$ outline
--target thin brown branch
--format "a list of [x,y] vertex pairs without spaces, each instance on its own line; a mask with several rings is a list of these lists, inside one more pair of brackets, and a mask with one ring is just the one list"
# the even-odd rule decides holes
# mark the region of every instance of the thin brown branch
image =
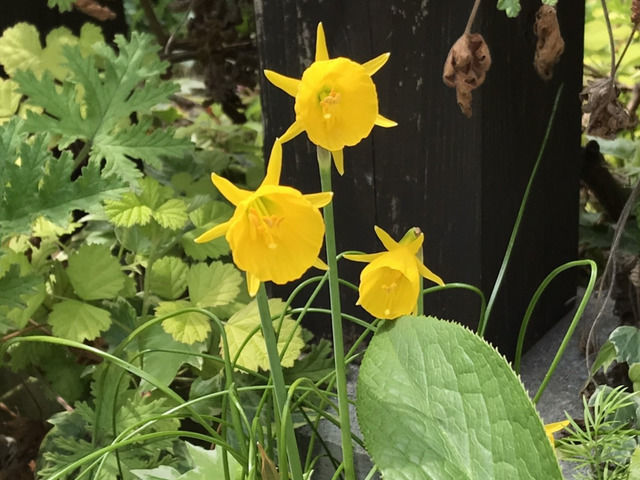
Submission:
[[638,24],[634,24],[626,43],[624,48],[617,61],[615,68],[616,72],[618,70],[623,59],[629,47],[634,35],[638,28]]
[[169,36],[162,25],[159,21],[156,15],[152,5],[149,0],[140,0],[140,3],[147,19],[150,28],[159,43],[164,46],[168,40]]
[[608,33],[609,39],[610,48],[611,64],[611,68],[610,77],[612,81],[615,76],[616,68],[615,51],[615,47],[612,28],[608,11],[606,0],[601,0],[603,11]]
[[477,13],[479,7],[480,1],[481,0],[475,0],[472,10],[468,19],[467,24],[465,28],[464,34],[469,34]]

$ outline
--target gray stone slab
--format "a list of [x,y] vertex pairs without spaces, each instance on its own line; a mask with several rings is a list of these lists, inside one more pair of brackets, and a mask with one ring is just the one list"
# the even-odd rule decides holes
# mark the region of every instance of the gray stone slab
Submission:
[[[538,410],[545,423],[551,423],[565,419],[565,411],[574,417],[581,418],[583,409],[580,393],[588,377],[587,367],[581,346],[600,307],[596,299],[592,298],[589,302],[582,318],[558,366],[537,405]],[[521,379],[532,397],[538,389],[558,348],[561,343],[575,313],[575,309],[561,320],[523,356],[521,368]],[[612,301],[608,301],[595,331],[595,340],[597,345],[601,345],[618,324],[618,320],[613,313]],[[341,459],[341,447],[340,430],[329,422],[320,422],[319,431],[332,454],[337,459]],[[327,456],[322,456],[316,465],[313,480],[331,480],[335,471],[333,465]],[[355,460],[358,479],[364,479],[372,465],[366,452],[356,444],[355,449]],[[349,369],[348,387],[351,398],[355,398],[355,389],[357,377],[357,369],[353,367]],[[355,411],[355,407],[351,406],[350,413],[353,432],[360,435]],[[571,465],[562,464],[566,479],[573,479]],[[582,297],[584,291],[580,289],[577,294],[576,305]],[[301,440],[304,444],[308,438],[308,432],[303,432]],[[372,478],[380,478],[377,474]]]

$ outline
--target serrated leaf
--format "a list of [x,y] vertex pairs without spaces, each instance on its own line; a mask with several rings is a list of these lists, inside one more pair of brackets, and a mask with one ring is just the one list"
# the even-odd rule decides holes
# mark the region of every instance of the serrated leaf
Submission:
[[[142,176],[127,155],[157,165],[160,155],[179,155],[185,152],[190,145],[187,139],[173,139],[173,131],[150,130],[150,120],[143,118],[143,114],[149,112],[152,107],[167,100],[169,95],[177,90],[177,85],[159,79],[168,64],[159,60],[157,54],[158,47],[151,36],[134,32],[128,42],[121,36],[116,36],[118,54],[104,44],[96,43],[93,47],[94,55],[84,57],[81,45],[69,45],[62,48],[70,74],[60,82],[56,82],[52,75],[46,72],[39,78],[31,71],[17,71],[13,77],[20,87],[20,91],[29,97],[29,102],[44,109],[45,115],[28,114],[26,128],[31,132],[46,131],[60,136],[62,148],[79,139],[91,145],[90,164],[98,164],[105,158],[104,175],[114,174],[130,183]],[[135,112],[141,120],[139,124],[129,125],[129,118]],[[81,102],[77,101],[79,91],[83,93]],[[104,67],[97,68],[97,58]]]
[[[205,315],[195,312],[187,312],[167,319],[162,322],[163,329],[173,337],[176,341],[190,345],[196,342],[204,341],[208,336],[211,329],[211,325],[210,321]],[[193,306],[191,303],[185,300],[180,300],[173,302],[160,302],[155,312],[156,317],[160,317]]]
[[232,302],[240,292],[240,286],[242,282],[242,277],[239,271],[231,264],[216,261],[211,263],[208,267],[205,263],[199,263],[191,267],[187,276],[187,281],[190,299],[193,304],[200,307],[213,307],[227,304]]
[[10,117],[15,114],[18,109],[22,95],[18,91],[18,86],[14,81],[6,79],[0,79],[0,123],[6,120]]
[[170,199],[164,203],[153,212],[153,218],[163,227],[172,230],[177,230],[183,227],[188,222],[187,207],[184,201],[180,199]]
[[83,245],[74,254],[69,257],[68,263],[67,274],[76,294],[84,300],[91,300],[115,298],[125,285],[125,276],[118,261],[110,252],[109,248],[104,245]]
[[539,416],[520,381],[505,359],[481,338],[461,325],[427,317],[405,316],[395,321],[387,322],[378,330],[367,349],[359,372],[357,398],[357,414],[367,449],[384,477],[409,480],[427,478],[436,480],[463,479],[540,479],[553,480],[562,478],[556,458]]
[[36,135],[30,142],[26,142],[26,134],[19,119],[0,126],[0,182],[4,187],[0,192],[0,238],[11,235],[31,232],[31,225],[36,219],[43,217],[64,228],[69,225],[72,211],[78,209],[91,213],[100,209],[102,200],[117,197],[122,191],[123,183],[114,177],[102,177],[99,166],[91,164],[82,169],[82,174],[74,181],[70,180],[75,166],[70,152],[64,152],[59,158],[55,158],[47,148],[49,137],[45,134]]
[[53,8],[56,7],[61,11],[59,12],[64,12],[71,11],[73,3],[76,1],[74,0],[47,0],[47,4],[49,8]]
[[630,365],[634,363],[640,363],[640,329],[632,326],[619,326],[609,335],[609,341],[614,345],[616,353],[616,360],[619,362],[626,362]]
[[211,228],[216,225],[224,222],[230,219],[233,213],[234,209],[227,203],[219,201],[211,201],[213,202],[208,202],[189,213],[189,218],[196,227],[206,227]]
[[285,381],[291,384],[295,379],[303,377],[308,378],[314,382],[319,381],[327,376],[334,368],[334,361],[332,355],[332,344],[328,340],[323,338],[318,343],[311,346],[311,350],[301,358],[290,368],[284,371]]
[[0,38],[0,58],[5,71],[8,75],[13,76],[18,68],[25,69],[32,69],[38,72],[42,72],[41,59],[43,49],[40,42],[39,32],[35,26],[25,23],[18,23],[13,26],[5,30]]
[[520,0],[498,0],[497,5],[498,10],[503,10],[508,17],[517,17],[521,9]]
[[[224,326],[229,346],[229,353],[232,361],[237,358],[236,365],[255,371],[259,369],[266,371],[270,370],[270,366],[264,338],[262,333],[260,317],[257,302],[254,300],[232,316]],[[299,327],[295,332],[286,352],[281,361],[282,367],[291,367],[299,356],[305,344]],[[278,338],[278,352],[282,355],[287,342],[296,327],[296,322],[289,317],[285,317]],[[285,305],[281,299],[269,299],[269,306],[272,317],[279,315],[284,311]],[[279,321],[275,320],[272,324],[277,332],[279,325]]]
[[31,274],[25,276],[21,276],[20,269],[17,265],[12,265],[8,271],[0,278],[0,308],[6,312],[15,308],[22,309],[26,307],[29,297],[38,293],[42,280],[40,276]]
[[187,274],[189,269],[188,265],[179,258],[175,257],[162,257],[154,263],[151,271],[150,284],[151,291],[164,299],[170,300],[174,300],[180,297],[184,292],[187,286]]
[[108,329],[111,324],[111,318],[109,312],[105,310],[83,302],[75,300],[63,300],[62,302],[56,303],[53,307],[48,320],[52,328],[53,335],[81,342],[85,340],[92,340],[99,336],[101,331]]
[[146,225],[152,219],[152,210],[147,205],[143,205],[137,195],[131,192],[126,192],[120,199],[107,201],[105,203],[104,210],[111,222],[120,227],[130,227],[134,225]]

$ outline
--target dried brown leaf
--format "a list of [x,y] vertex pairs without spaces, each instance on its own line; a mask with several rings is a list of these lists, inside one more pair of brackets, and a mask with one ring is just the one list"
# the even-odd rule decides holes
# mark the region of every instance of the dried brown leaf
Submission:
[[264,449],[259,442],[257,445],[261,458],[262,465],[261,468],[261,478],[264,480],[279,480],[280,478],[279,472],[278,472],[274,462],[267,455]]
[[633,125],[629,114],[618,99],[618,92],[612,79],[608,77],[590,82],[583,90],[580,95],[583,102],[583,123],[585,127],[585,132],[589,135],[605,138],[614,138],[619,131],[629,128]]
[[100,21],[112,20],[112,19],[116,18],[116,14],[111,10],[107,7],[101,5],[95,0],[76,0],[74,4],[76,9]]
[[546,81],[552,78],[554,65],[558,63],[564,50],[565,44],[561,34],[555,7],[547,5],[542,5],[536,14],[536,21],[534,25],[534,32],[538,39],[537,42],[534,63],[535,68],[539,76]]
[[636,25],[640,23],[640,0],[632,0],[631,9],[631,19],[632,23]]
[[443,80],[446,85],[456,89],[457,101],[463,113],[469,118],[472,114],[472,96],[471,92],[482,84],[491,65],[491,58],[488,46],[480,33],[468,33],[461,36],[452,46],[446,59],[443,71]]

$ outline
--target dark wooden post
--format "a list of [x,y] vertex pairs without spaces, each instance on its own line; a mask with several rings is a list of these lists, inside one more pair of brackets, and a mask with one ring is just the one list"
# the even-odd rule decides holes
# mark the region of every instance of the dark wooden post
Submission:
[[[391,51],[389,63],[374,76],[379,95],[381,113],[400,124],[394,129],[374,128],[372,136],[357,146],[345,149],[345,176],[334,176],[339,251],[353,249],[373,252],[381,249],[372,229],[375,223],[399,238],[412,225],[425,231],[425,263],[448,282],[466,282],[480,287],[488,297],[496,277],[521,198],[544,133],[556,91],[561,83],[565,83],[554,129],[530,199],[509,270],[493,312],[487,336],[506,356],[512,356],[520,323],[529,299],[541,280],[555,267],[577,257],[578,178],[580,150],[580,108],[578,93],[581,87],[584,5],[579,2],[559,2],[558,16],[567,47],[551,81],[545,84],[533,69],[535,2],[524,2],[519,18],[511,19],[495,9],[495,2],[483,2],[473,30],[483,34],[492,52],[493,64],[485,84],[474,92],[473,117],[467,120],[456,106],[455,92],[441,83],[442,67],[450,47],[462,33],[473,2],[469,0],[407,2],[403,1],[373,2],[365,0],[338,1],[255,0],[261,66],[297,78],[313,59],[316,22],[324,22],[330,57],[346,56],[362,63],[382,52]],[[283,181],[307,192],[319,191],[314,149],[304,134],[285,145]],[[567,310],[566,302],[575,294],[575,277],[569,273],[556,281],[541,303],[530,327],[529,341],[539,337]],[[262,95],[266,129],[265,148],[269,150],[275,136],[281,134],[294,119],[293,99],[261,78]],[[468,292],[458,291],[426,297],[424,311],[474,327],[478,320],[478,299]],[[361,265],[341,264],[341,275],[356,282]],[[347,293],[342,303],[352,303],[356,297]]]

